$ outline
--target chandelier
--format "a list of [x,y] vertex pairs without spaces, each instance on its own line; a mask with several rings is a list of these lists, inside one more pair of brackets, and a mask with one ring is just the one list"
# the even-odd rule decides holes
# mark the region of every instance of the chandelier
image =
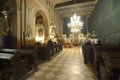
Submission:
[[68,23],[68,27],[70,28],[71,32],[80,32],[82,28],[83,24],[83,22],[81,22],[81,16],[77,16],[75,12],[73,16],[73,17],[70,18],[70,21],[72,22]]
[[[70,23],[68,23],[68,26],[73,34],[75,32],[80,32],[82,28],[83,24],[81,21],[81,16],[77,16],[75,12],[74,14],[70,19]],[[77,8],[77,6],[75,5],[76,10]],[[75,0],[74,0],[74,4],[75,4]]]

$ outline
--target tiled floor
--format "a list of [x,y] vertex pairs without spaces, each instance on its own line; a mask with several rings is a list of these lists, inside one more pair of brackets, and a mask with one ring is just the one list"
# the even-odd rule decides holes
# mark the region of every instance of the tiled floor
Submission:
[[83,63],[83,57],[81,51],[81,49],[78,45],[77,47],[69,48],[64,48],[62,52],[61,52],[57,55],[50,61],[42,62],[44,63],[39,64],[39,70],[29,77],[27,80],[94,80],[94,75],[91,69],[89,68],[91,67],[89,67]]

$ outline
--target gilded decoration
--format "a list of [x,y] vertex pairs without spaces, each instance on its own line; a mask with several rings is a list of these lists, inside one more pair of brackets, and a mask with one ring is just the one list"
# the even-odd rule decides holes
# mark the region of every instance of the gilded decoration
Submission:
[[35,25],[35,30],[36,36],[43,37],[44,31],[43,21],[42,23],[39,18],[37,21],[36,27]]

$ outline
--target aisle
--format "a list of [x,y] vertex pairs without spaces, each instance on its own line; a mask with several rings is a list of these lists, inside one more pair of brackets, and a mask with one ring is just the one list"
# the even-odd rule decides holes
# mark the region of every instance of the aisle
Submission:
[[28,78],[27,80],[94,80],[94,76],[90,68],[83,63],[83,57],[81,52],[81,48],[79,47],[75,47],[71,48],[64,48],[62,52],[57,55],[54,59],[48,62],[45,62],[39,65],[39,71],[38,71]]

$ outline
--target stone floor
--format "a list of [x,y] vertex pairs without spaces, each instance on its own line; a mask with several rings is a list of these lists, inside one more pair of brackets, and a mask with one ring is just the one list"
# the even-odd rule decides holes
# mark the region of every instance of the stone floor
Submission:
[[27,80],[95,80],[94,77],[94,75],[91,68],[88,66],[84,64],[83,60],[82,51],[81,53],[81,48],[78,46],[71,48],[64,48],[62,52],[61,52],[57,55],[50,61],[46,61],[41,63],[38,65],[39,69],[39,70],[30,76]]

